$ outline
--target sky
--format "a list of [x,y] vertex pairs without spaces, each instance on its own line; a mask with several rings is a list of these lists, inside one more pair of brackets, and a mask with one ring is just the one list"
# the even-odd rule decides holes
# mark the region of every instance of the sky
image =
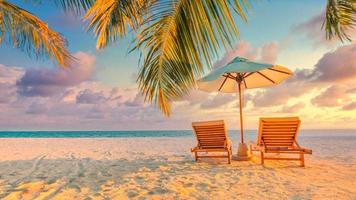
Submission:
[[[26,9],[48,23],[49,27],[61,33],[68,41],[68,49],[79,61],[68,70],[64,70],[55,65],[52,61],[30,58],[25,53],[4,44],[0,45],[0,130],[99,130],[190,129],[192,121],[224,119],[231,130],[239,127],[237,103],[236,94],[210,93],[194,90],[188,95],[173,103],[172,117],[167,118],[153,105],[147,104],[138,92],[136,80],[140,68],[138,52],[128,53],[131,42],[134,38],[133,32],[103,50],[98,51],[95,47],[96,43],[95,38],[91,32],[86,30],[86,24],[82,22],[81,17],[63,12],[54,5],[43,2],[39,4],[16,0],[11,2]],[[214,66],[218,67],[237,56],[245,57],[253,60],[285,66],[294,71],[295,75],[279,85],[267,88],[246,90],[244,104],[245,128],[257,130],[259,117],[300,116],[303,129],[356,129],[356,44],[352,42],[342,43],[337,40],[325,41],[325,33],[320,29],[323,22],[323,11],[326,4],[326,0],[301,0],[297,1],[271,0],[253,2],[247,24],[237,20],[241,35],[239,41],[232,48],[221,52],[220,57],[214,60]],[[355,36],[356,30],[350,30],[351,37]]]

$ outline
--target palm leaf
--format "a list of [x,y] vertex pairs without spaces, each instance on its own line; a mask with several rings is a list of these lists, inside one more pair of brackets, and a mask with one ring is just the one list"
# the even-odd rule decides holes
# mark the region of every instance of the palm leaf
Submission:
[[200,76],[204,70],[203,63],[210,67],[212,66],[212,60],[218,56],[221,49],[229,47],[233,44],[239,34],[234,18],[233,12],[236,11],[242,20],[246,20],[245,9],[248,5],[246,1],[233,0],[229,1],[205,0],[197,0],[193,1],[187,0],[163,0],[154,2],[149,11],[150,15],[147,17],[145,26],[140,32],[137,37],[137,44],[134,49],[141,49],[144,56],[144,62],[138,78],[139,88],[145,96],[146,101],[157,104],[164,114],[170,115],[170,105],[171,101],[184,95],[195,85],[196,78]]
[[56,61],[60,66],[68,66],[72,62],[73,58],[66,48],[66,40],[58,33],[49,28],[48,25],[30,13],[23,9],[6,1],[2,0],[0,2],[0,44],[5,41],[22,50],[26,52],[30,55],[34,55],[38,58],[43,56]]
[[126,34],[128,29],[136,30],[142,22],[143,17],[151,0],[96,0],[92,6],[87,12],[84,18],[87,22],[89,20],[88,29],[93,31],[95,36],[97,37],[97,49],[100,49],[115,41],[120,37],[122,37]]
[[95,0],[50,0],[52,1],[44,0],[26,0],[26,2],[32,2],[36,4],[47,3],[53,3],[57,6],[61,8],[66,12],[72,12],[79,15],[86,11],[94,4]]
[[348,30],[355,28],[356,22],[356,0],[328,0],[326,8],[326,13],[325,20],[323,25],[326,32],[326,36],[328,40],[336,36],[342,41],[347,40],[351,41],[350,37],[347,33]]
[[62,7],[66,12],[70,11],[78,14],[83,12],[83,11],[85,12],[94,4],[95,0],[55,0],[55,2],[58,6]]

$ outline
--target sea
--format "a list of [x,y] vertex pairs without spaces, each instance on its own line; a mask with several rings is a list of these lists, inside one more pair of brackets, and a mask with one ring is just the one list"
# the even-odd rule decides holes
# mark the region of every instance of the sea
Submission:
[[[143,137],[194,137],[194,133],[190,130],[141,130],[133,131],[128,131],[0,131],[0,138],[120,138]],[[356,137],[356,130],[349,129],[345,130],[335,129],[336,130],[327,129],[324,130],[318,129],[315,130],[301,130],[299,133],[299,137],[326,137],[330,138],[335,137],[342,137],[351,138]],[[257,136],[257,130],[245,130],[244,135],[246,139],[255,139]],[[228,130],[229,136],[233,138],[240,136],[240,130]]]
[[[125,138],[138,139],[147,138],[155,140],[173,140],[179,142],[183,142],[189,140],[192,142],[196,140],[192,130],[138,130],[136,131],[0,131],[0,140],[6,138],[25,138],[29,139],[44,138],[87,138],[91,139],[100,138],[105,138],[118,139]],[[326,159],[332,159],[336,158],[340,161],[345,162],[351,158],[356,160],[356,130],[333,130],[329,129],[325,130],[311,130],[301,129],[298,134],[298,143],[304,147],[315,149],[319,149],[319,151],[313,151],[313,155],[325,158]],[[228,135],[233,144],[233,148],[237,149],[237,146],[241,141],[239,130],[228,130]],[[257,137],[257,130],[245,130],[244,136],[246,144],[251,141],[256,141]],[[341,157],[339,152],[343,152]]]

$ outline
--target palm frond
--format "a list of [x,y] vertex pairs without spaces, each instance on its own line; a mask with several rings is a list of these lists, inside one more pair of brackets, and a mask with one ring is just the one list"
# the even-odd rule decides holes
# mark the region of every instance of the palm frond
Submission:
[[0,44],[5,41],[22,50],[26,52],[30,55],[34,55],[38,58],[43,56],[56,61],[60,66],[68,66],[73,59],[73,58],[66,48],[66,40],[58,33],[49,28],[48,25],[30,13],[23,9],[6,1],[2,0],[0,2]]
[[138,34],[135,49],[141,49],[144,56],[144,62],[138,78],[139,87],[140,91],[144,94],[146,101],[156,104],[166,115],[170,115],[170,107],[171,101],[184,95],[195,85],[196,78],[200,76],[204,70],[203,63],[211,68],[213,60],[219,55],[221,49],[230,47],[237,38],[239,32],[233,14],[235,10],[242,20],[246,20],[245,9],[248,5],[246,1],[233,0],[227,1],[205,0],[197,0],[193,1],[189,0],[157,0],[150,8],[146,23],[142,29]]
[[83,12],[85,12],[94,4],[95,0],[50,0],[52,1],[46,0],[26,0],[26,2],[31,2],[37,4],[48,3],[52,3],[64,10],[66,12],[70,12],[80,15],[78,14],[83,14]]
[[347,33],[348,30],[355,28],[356,22],[356,0],[328,0],[326,8],[326,13],[325,20],[323,24],[326,34],[327,39],[330,39],[336,36],[342,41],[347,40],[351,41],[350,37]]
[[126,34],[128,29],[136,30],[141,23],[147,7],[152,0],[96,0],[92,6],[87,12],[84,18],[87,21],[89,21],[88,28],[89,30],[93,30],[94,34],[97,38],[97,49],[100,49],[115,41],[120,37],[122,37]]
[[65,11],[73,12],[77,14],[84,12],[85,12],[90,9],[90,7],[94,4],[95,0],[55,0],[55,2],[58,6],[62,7]]

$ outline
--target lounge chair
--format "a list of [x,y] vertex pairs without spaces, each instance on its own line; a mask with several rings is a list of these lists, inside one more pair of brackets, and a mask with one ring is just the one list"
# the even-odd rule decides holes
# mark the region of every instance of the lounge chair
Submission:
[[[223,120],[216,120],[218,121],[195,122],[191,123],[197,139],[197,146],[191,149],[191,152],[194,152],[196,162],[200,158],[204,158],[208,157],[213,158],[227,158],[230,165],[231,161],[232,151],[231,142],[228,138],[226,128]],[[226,152],[226,155],[198,155],[202,152],[208,153],[211,152]]]
[[[297,140],[297,136],[299,129],[301,121],[298,117],[288,117],[286,118],[260,118],[260,122],[259,127],[257,144],[250,144],[250,151],[260,151],[261,155],[261,164],[263,165],[265,160],[296,160],[300,161],[300,166],[305,167],[304,154],[312,154],[312,150],[303,148],[298,144]],[[283,157],[267,157],[264,155],[268,153],[287,154],[299,154],[299,158]]]

